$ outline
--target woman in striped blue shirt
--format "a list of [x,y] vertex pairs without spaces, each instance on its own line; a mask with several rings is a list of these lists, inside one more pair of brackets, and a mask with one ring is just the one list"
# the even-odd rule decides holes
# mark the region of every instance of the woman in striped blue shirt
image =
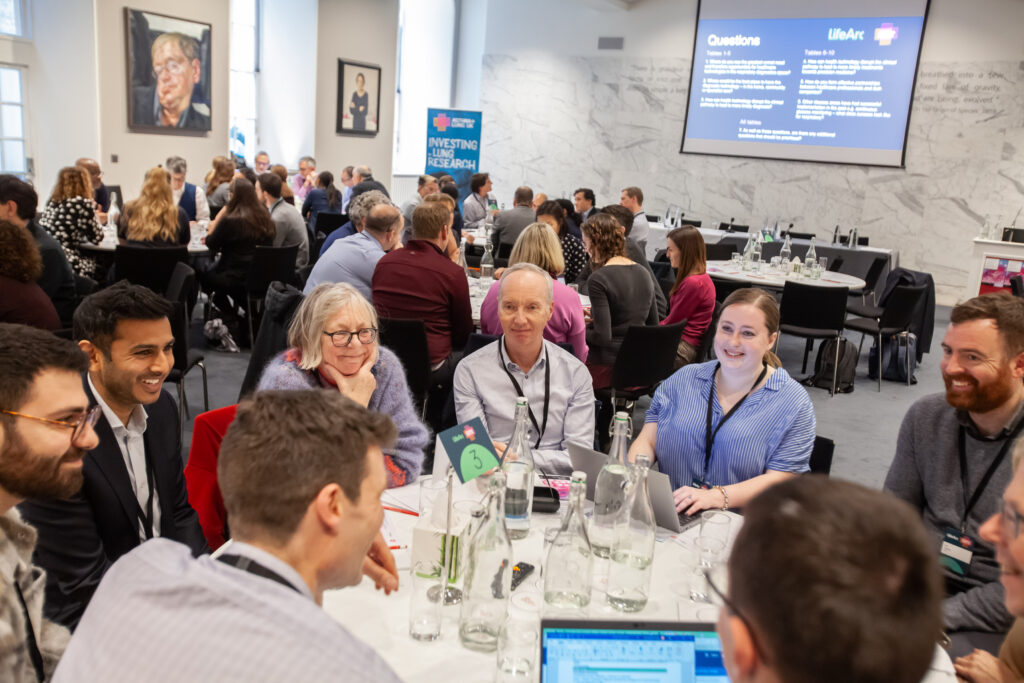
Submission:
[[677,510],[691,515],[702,510],[742,507],[766,487],[807,470],[815,436],[814,409],[805,389],[787,373],[771,350],[779,333],[779,308],[773,296],[762,289],[746,288],[735,291],[724,302],[713,344],[718,360],[682,367],[659,387],[644,420],[646,424],[630,448],[630,459],[639,453],[652,454],[672,482]]

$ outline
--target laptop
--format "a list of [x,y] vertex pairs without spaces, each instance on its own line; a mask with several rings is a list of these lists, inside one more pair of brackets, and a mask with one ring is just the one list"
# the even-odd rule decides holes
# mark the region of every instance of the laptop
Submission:
[[[681,532],[701,521],[699,513],[690,517],[676,512],[671,481],[667,475],[653,469],[648,473],[648,489],[657,525],[676,533]],[[592,449],[569,442],[568,451],[573,469],[585,472],[587,476],[587,499],[593,502],[598,474],[606,461],[606,455]]]
[[720,642],[713,623],[606,621],[543,619],[541,623],[541,683],[569,683],[573,681],[611,681],[640,680],[650,683],[675,683],[682,681],[701,683],[728,683]]

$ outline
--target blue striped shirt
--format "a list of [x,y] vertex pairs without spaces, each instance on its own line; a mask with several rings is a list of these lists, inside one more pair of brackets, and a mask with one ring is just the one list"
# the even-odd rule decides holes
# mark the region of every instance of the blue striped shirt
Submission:
[[[762,388],[750,395],[722,427],[715,437],[706,481],[712,485],[729,485],[747,480],[771,470],[798,473],[807,471],[815,437],[815,418],[811,401],[805,389],[782,368],[776,368]],[[708,393],[712,389],[716,361],[687,365],[675,373],[658,388],[645,418],[645,423],[657,423],[655,454],[661,471],[669,476],[674,490],[703,476]],[[717,394],[713,391],[712,430],[716,429],[724,415]]]

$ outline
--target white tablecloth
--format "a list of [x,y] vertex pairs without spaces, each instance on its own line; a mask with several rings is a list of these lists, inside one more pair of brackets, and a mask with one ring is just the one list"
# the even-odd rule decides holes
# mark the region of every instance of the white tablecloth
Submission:
[[[496,655],[471,651],[461,645],[458,635],[459,605],[444,607],[441,637],[434,642],[418,642],[408,635],[409,594],[408,589],[409,550],[399,550],[396,554],[401,580],[400,590],[389,596],[374,590],[372,582],[366,579],[357,587],[325,592],[323,608],[359,638],[373,646],[404,681],[430,683],[492,682],[496,669]],[[606,606],[603,594],[595,590],[584,616],[605,619],[688,621],[714,621],[718,610],[711,605],[694,603],[674,591],[673,586],[679,587],[681,560],[691,539],[698,535],[699,527],[694,526],[677,537],[659,528],[651,586],[651,599],[644,610],[628,615]],[[530,602],[542,605],[539,576],[542,565],[542,529],[557,522],[559,516],[535,514],[527,539],[513,542],[513,561],[533,564],[537,568],[513,594],[511,610],[515,613],[529,612]],[[942,649],[937,649],[932,671],[922,683],[943,683],[955,681],[951,662]],[[411,543],[411,532],[417,518],[408,515],[387,513],[400,543]],[[417,484],[385,493],[385,504],[401,499],[404,504],[415,506],[418,495]],[[730,531],[733,539],[742,524],[742,517],[729,513],[733,519]],[[604,568],[597,561],[595,570],[598,574]],[[563,501],[562,512],[568,508]]]
[[764,287],[783,288],[787,279],[804,284],[823,287],[847,287],[852,291],[860,290],[866,286],[865,281],[855,276],[828,271],[823,272],[822,277],[818,279],[792,275],[788,278],[780,272],[772,271],[766,263],[760,272],[744,271],[731,261],[708,261],[707,266],[708,275]]

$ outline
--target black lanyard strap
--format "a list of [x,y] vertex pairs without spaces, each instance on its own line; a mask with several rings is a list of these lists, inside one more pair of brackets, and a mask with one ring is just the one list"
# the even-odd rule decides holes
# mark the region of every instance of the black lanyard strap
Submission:
[[964,510],[960,526],[961,533],[966,533],[967,521],[969,514],[980,498],[992,477],[1004,459],[1007,453],[1024,425],[1024,419],[1020,419],[1011,432],[1005,437],[1004,442],[994,459],[984,474],[978,486],[972,494],[968,497],[968,479],[966,449],[966,431],[963,425],[958,428],[958,452],[964,504]]
[[25,621],[26,639],[26,644],[31,662],[35,671],[37,680],[41,683],[45,680],[42,656],[38,646],[35,632],[26,601],[16,576],[12,580],[16,595],[22,609]]
[[217,558],[218,560],[236,568],[260,577],[268,579],[301,593],[297,587],[285,579],[279,574],[268,568],[249,558],[238,555],[232,555],[226,554]]
[[[144,446],[145,458],[146,477],[148,485],[148,496],[145,509],[144,510],[139,502],[137,492],[135,496],[136,504],[136,513],[142,525],[147,540],[154,537],[153,526],[153,513],[155,482],[154,469],[152,459],[148,449]],[[129,454],[128,457],[130,462],[130,455],[126,438],[125,445],[125,452]],[[138,479],[138,473],[136,473],[136,482]]]
[[[545,346],[545,367],[543,419],[539,425],[529,402],[528,407],[530,420],[538,434],[534,448],[538,450],[543,435],[546,430],[548,418],[550,395],[550,365],[548,352]],[[498,340],[499,363],[510,380],[519,396],[525,396],[523,389],[508,369],[503,351],[504,335]]]
[[705,457],[702,481],[706,483],[712,454],[713,445],[718,432],[726,422],[741,406],[752,393],[764,378],[768,369],[767,364],[763,364],[762,370],[748,392],[724,415],[713,431],[712,428],[713,404],[715,392],[715,378],[720,368],[720,363],[716,363],[715,369],[712,375],[707,402],[705,446]]

